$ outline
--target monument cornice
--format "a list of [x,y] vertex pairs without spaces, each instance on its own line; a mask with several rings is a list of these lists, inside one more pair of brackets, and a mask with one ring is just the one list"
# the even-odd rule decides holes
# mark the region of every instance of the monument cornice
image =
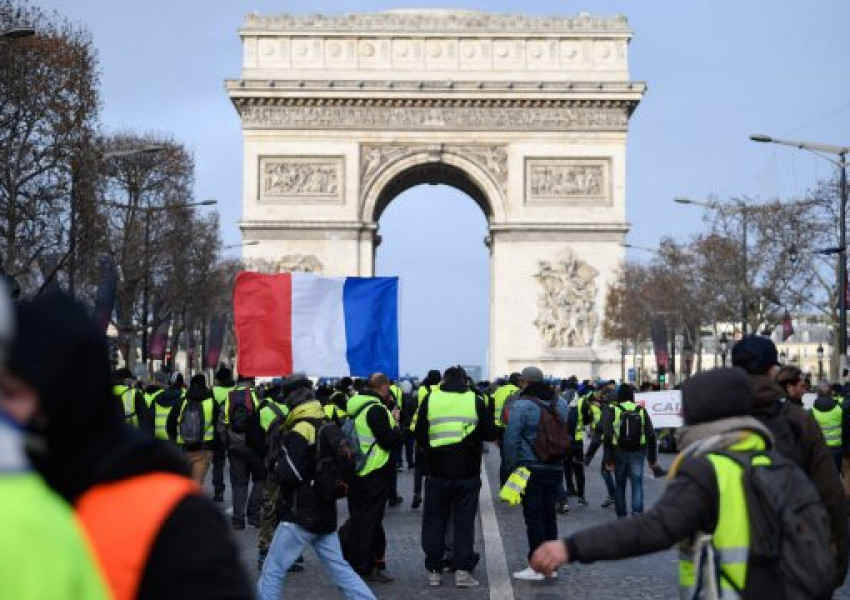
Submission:
[[249,107],[371,107],[394,108],[473,108],[482,109],[505,108],[537,109],[548,108],[613,108],[632,109],[638,104],[638,99],[622,98],[587,98],[583,97],[567,98],[473,98],[382,97],[308,96],[294,97],[290,96],[248,95],[231,97],[233,102],[238,110]]
[[499,223],[491,224],[489,229],[491,234],[498,235],[519,232],[552,232],[556,233],[589,232],[626,234],[630,228],[627,223],[605,222],[601,223],[589,222],[584,223],[575,221],[567,223],[525,222]]
[[350,14],[338,16],[314,15],[268,15],[248,14],[239,33],[245,35],[291,33],[301,33],[308,35],[355,32],[388,35],[403,33],[418,35],[455,33],[466,35],[479,33],[494,34],[532,34],[545,35],[597,34],[611,36],[631,37],[632,31],[625,16],[597,17],[584,12],[574,16],[559,16],[545,17],[510,14],[493,14],[475,11],[451,10],[397,10],[366,14]]
[[646,83],[637,81],[464,81],[424,80],[316,80],[240,79],[226,81],[226,87],[231,96],[238,97],[266,96],[274,97],[286,94],[318,94],[327,95],[354,92],[358,94],[379,93],[388,97],[392,94],[408,94],[412,92],[419,94],[463,94],[466,100],[471,93],[481,96],[497,94],[503,95],[535,93],[544,96],[554,94],[587,95],[603,97],[621,93],[637,100],[646,92]]

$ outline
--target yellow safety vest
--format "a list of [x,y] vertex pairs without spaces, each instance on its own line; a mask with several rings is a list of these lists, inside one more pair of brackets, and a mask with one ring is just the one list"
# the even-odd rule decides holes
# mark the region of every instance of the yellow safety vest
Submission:
[[447,392],[440,390],[436,390],[429,395],[427,415],[429,427],[429,443],[431,447],[442,447],[459,443],[471,433],[478,426],[478,417],[476,407],[476,395],[473,391],[461,392]]
[[125,420],[127,424],[137,428],[139,427],[139,416],[135,411],[135,397],[136,389],[124,384],[117,384],[113,386],[113,394],[121,403],[123,408]]
[[[204,415],[204,423],[203,442],[210,442],[214,439],[215,430],[213,420],[213,403],[216,401],[212,398],[207,398],[201,401]],[[183,414],[189,402],[187,399],[182,405],[178,419],[177,430],[177,443],[183,445],[184,441],[180,433],[180,423],[182,422]]]
[[411,422],[409,426],[409,431],[414,431],[418,420],[418,411],[425,396],[429,393],[439,389],[439,384],[435,384],[430,386],[422,385],[417,389],[417,406],[411,419]]
[[[619,440],[618,440],[620,428],[621,415],[624,410],[629,411],[633,411],[641,408],[633,402],[624,402],[613,406],[614,411],[614,423],[613,427],[614,431],[613,440],[613,445],[618,445]],[[641,438],[640,443],[642,447],[646,444],[646,412],[642,408],[640,411],[642,423]]]
[[828,447],[833,448],[841,447],[843,442],[842,431],[842,424],[843,410],[840,404],[836,404],[830,411],[822,411],[813,406],[812,413],[822,430],[824,438]]
[[[743,468],[732,458],[717,454],[706,455],[714,468],[719,494],[718,518],[716,528],[712,535],[712,544],[716,552],[717,566],[738,589],[744,589],[746,584],[747,564],[749,549],[749,527],[747,505],[743,482]],[[697,570],[694,562],[693,549],[689,544],[680,545],[679,575],[680,597],[692,598],[696,583]],[[757,452],[765,449],[765,444],[759,435],[751,434],[745,439],[729,448],[734,452]],[[725,578],[720,577],[721,599],[735,599],[739,597],[735,589]],[[762,455],[755,458],[753,464],[770,464],[770,459]]]
[[[169,438],[167,430],[167,420],[171,410],[171,407],[162,406],[156,401],[163,392],[164,394],[164,390],[162,390],[153,398],[154,422],[154,434],[157,439],[167,440]],[[181,391],[180,399],[178,399],[178,402],[182,400],[184,392]]]
[[504,427],[505,425],[502,420],[502,414],[507,398],[519,391],[518,387],[510,383],[498,387],[494,393],[494,416],[495,424],[499,427]]
[[369,411],[374,409],[374,405],[363,409],[366,404],[373,404],[386,412],[391,424],[393,420],[389,412],[380,400],[372,396],[358,394],[349,399],[347,406],[347,414],[356,416],[354,420],[354,426],[358,436],[361,452],[367,456],[364,466],[356,475],[363,477],[381,468],[389,461],[390,453],[379,445],[372,431],[367,422],[367,415]]
[[585,436],[585,428],[586,424],[582,415],[584,404],[587,400],[587,396],[579,396],[576,403],[577,412],[577,422],[574,440],[579,442],[583,441]]

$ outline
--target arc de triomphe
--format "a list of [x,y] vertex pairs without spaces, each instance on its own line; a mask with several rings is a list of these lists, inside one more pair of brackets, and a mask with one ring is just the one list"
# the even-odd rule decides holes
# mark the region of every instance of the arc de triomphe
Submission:
[[622,260],[625,232],[625,157],[628,122],[646,87],[630,80],[627,53],[631,32],[625,18],[567,17],[544,18],[461,11],[400,11],[329,17],[248,15],[241,31],[244,58],[241,79],[226,81],[227,90],[241,118],[244,139],[243,238],[260,243],[245,248],[246,261],[264,269],[314,271],[329,275],[373,275],[380,214],[398,194],[420,183],[445,183],[466,192],[480,207],[488,219],[491,273],[489,369],[493,377],[534,363],[556,376],[619,376],[619,350],[601,338],[606,291]]

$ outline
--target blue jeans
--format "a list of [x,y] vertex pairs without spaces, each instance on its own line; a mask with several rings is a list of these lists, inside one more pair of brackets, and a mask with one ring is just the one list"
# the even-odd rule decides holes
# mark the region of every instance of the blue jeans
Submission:
[[628,480],[631,489],[631,502],[632,514],[639,514],[643,512],[643,489],[642,484],[644,465],[646,458],[646,450],[626,451],[618,449],[615,452],[615,477],[616,483],[615,506],[616,515],[621,518],[626,516],[625,484]]
[[524,521],[526,525],[529,548],[528,558],[530,558],[535,549],[541,544],[546,541],[558,539],[557,526],[556,499],[559,483],[563,481],[563,472],[559,465],[557,469],[532,469],[522,501]]
[[283,594],[285,577],[289,568],[308,544],[312,546],[318,557],[322,567],[336,585],[345,598],[352,600],[375,600],[374,594],[343,558],[337,533],[321,535],[311,533],[296,524],[282,521],[278,526],[272,541],[258,584],[259,598],[263,600],[279,600]]

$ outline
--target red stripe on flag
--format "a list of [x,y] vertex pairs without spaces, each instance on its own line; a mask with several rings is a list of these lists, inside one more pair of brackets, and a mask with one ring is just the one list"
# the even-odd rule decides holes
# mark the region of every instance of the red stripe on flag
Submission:
[[293,369],[292,346],[292,279],[289,273],[271,275],[249,272],[243,272],[237,275],[233,299],[238,353],[238,374],[249,376],[281,376],[291,374]]

